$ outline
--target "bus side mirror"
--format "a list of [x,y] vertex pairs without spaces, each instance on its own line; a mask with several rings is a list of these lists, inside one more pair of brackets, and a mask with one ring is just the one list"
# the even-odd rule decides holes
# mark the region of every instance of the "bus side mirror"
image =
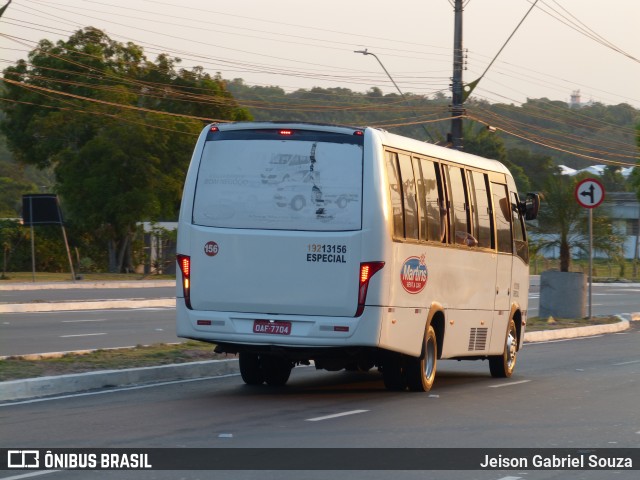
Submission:
[[526,199],[519,204],[519,211],[523,216],[525,220],[535,220],[537,217],[540,205],[540,197],[538,193],[527,193]]

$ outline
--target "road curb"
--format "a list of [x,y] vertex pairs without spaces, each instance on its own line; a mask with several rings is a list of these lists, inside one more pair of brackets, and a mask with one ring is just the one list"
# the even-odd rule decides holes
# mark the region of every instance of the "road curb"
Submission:
[[620,319],[620,322],[612,324],[597,325],[581,327],[567,328],[552,330],[548,330],[532,332],[525,332],[524,343],[532,343],[575,338],[586,337],[608,333],[615,333],[624,331],[630,328],[630,322],[624,319]]
[[87,301],[52,302],[32,303],[4,304],[0,304],[0,313],[29,313],[59,311],[92,310],[128,308],[145,308],[176,307],[175,298],[150,299],[123,299],[109,300]]
[[112,370],[57,376],[52,376],[0,382],[0,401],[14,401],[56,395],[114,387],[121,387],[211,377],[233,374],[239,373],[238,359],[232,359],[216,360],[117,370]]

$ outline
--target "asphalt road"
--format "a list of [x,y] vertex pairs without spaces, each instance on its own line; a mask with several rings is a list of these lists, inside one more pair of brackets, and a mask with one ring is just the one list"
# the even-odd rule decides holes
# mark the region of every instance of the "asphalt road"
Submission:
[[72,311],[59,311],[35,313],[3,313],[0,318],[0,356],[21,355],[105,348],[127,347],[157,343],[171,343],[185,340],[177,338],[175,331],[175,308],[139,308],[137,309],[119,309]]
[[0,291],[0,303],[29,303],[58,302],[123,299],[138,299],[142,298],[146,299],[169,298],[175,297],[176,291],[175,286],[161,286],[156,287],[136,288],[76,288],[54,289],[22,290],[4,290]]
[[[640,447],[640,348],[640,326],[635,323],[627,333],[529,345],[520,354],[514,378],[503,380],[491,379],[486,362],[440,362],[435,387],[430,393],[386,392],[379,374],[330,373],[309,368],[295,368],[287,388],[248,387],[236,376],[142,387],[118,389],[0,405],[1,447],[10,448],[36,446],[43,448],[82,447],[240,447],[426,447],[486,447],[587,448]],[[281,472],[271,471],[205,472],[48,472],[47,480],[76,479],[279,479],[324,479],[345,476],[350,479],[467,479],[490,480],[604,479],[637,480],[638,472],[576,471],[510,471],[368,472]],[[16,472],[1,472],[0,478],[19,478]]]

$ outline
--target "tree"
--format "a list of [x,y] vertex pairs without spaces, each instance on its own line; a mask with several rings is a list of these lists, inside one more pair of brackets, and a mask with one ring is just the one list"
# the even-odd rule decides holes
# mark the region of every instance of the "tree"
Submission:
[[155,62],[148,61],[141,47],[131,43],[125,44],[113,41],[102,31],[89,27],[75,33],[67,41],[51,42],[43,39],[29,55],[29,62],[21,60],[4,71],[5,85],[3,108],[6,115],[0,124],[15,159],[44,168],[53,166],[57,189],[68,217],[79,227],[97,234],[107,245],[110,271],[128,271],[132,269],[132,247],[138,221],[175,220],[179,207],[182,184],[195,140],[206,119],[246,120],[251,118],[246,110],[239,108],[219,77],[211,77],[199,67],[189,70],[176,70],[179,60],[160,55]]
[[629,190],[629,187],[626,180],[622,174],[622,167],[613,165],[607,165],[604,170],[600,178],[606,192],[625,192]]
[[[548,178],[543,194],[543,200],[537,222],[531,226],[531,231],[537,234],[536,244],[539,249],[559,247],[560,257],[560,271],[569,272],[572,254],[576,252],[588,253],[589,249],[588,227],[585,208],[580,206],[576,200],[574,194],[577,183],[583,176],[571,177],[563,175],[555,175]],[[614,232],[609,218],[602,207],[594,208],[593,219],[593,248],[612,256],[620,255],[621,245],[621,240]]]
[[507,159],[510,164],[518,166],[523,170],[530,182],[530,188],[534,191],[542,191],[547,180],[551,176],[560,174],[560,170],[554,163],[552,157],[527,150],[519,148],[515,148],[507,150]]
[[507,153],[502,139],[484,127],[474,129],[472,125],[464,127],[464,151],[470,153],[502,162],[511,172],[518,188],[519,192],[526,192],[531,190],[529,179],[523,169],[518,165],[511,162],[507,157]]

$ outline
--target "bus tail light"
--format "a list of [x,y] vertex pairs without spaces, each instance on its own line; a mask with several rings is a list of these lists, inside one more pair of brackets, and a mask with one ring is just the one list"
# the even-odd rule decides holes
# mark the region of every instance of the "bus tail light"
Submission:
[[360,264],[359,288],[358,295],[358,305],[355,317],[362,315],[365,305],[369,282],[373,275],[383,268],[385,263],[383,262],[366,262]]
[[190,260],[190,256],[178,254],[176,257],[177,261],[182,277],[182,282],[184,298],[187,309],[192,309],[190,299],[190,273],[191,269]]

